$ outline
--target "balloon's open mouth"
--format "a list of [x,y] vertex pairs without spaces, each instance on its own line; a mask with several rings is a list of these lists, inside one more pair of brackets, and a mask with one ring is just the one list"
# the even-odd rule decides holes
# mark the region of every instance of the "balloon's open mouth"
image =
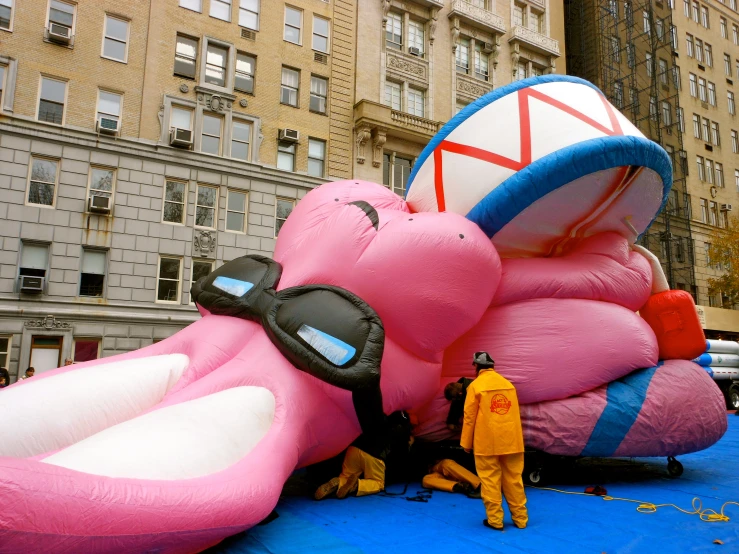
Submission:
[[150,411],[179,380],[189,363],[188,357],[179,353],[98,365],[64,373],[9,389],[0,406],[0,416],[6,421],[20,420],[29,433],[13,435],[0,444],[0,456],[19,457],[37,456],[39,462],[99,476],[141,479],[178,480],[202,477],[226,469],[246,456],[269,431],[275,416],[275,397],[269,389],[256,386],[238,386]]

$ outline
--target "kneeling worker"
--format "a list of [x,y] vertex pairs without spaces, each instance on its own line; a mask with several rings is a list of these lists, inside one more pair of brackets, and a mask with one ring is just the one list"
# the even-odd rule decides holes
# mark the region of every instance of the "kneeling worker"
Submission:
[[487,515],[484,525],[497,530],[503,530],[502,492],[506,498],[514,524],[519,528],[525,528],[528,520],[522,475],[524,464],[524,448],[518,401],[514,386],[494,370],[494,362],[487,352],[476,352],[472,361],[478,376],[468,388],[464,411],[464,421],[460,445],[468,452],[474,450],[477,473],[482,483],[481,492]]
[[423,477],[422,484],[423,488],[433,489],[448,492],[459,493],[464,494],[472,498],[481,498],[480,491],[481,482],[479,478],[471,472],[453,460],[449,459],[444,459],[431,466],[427,475]]

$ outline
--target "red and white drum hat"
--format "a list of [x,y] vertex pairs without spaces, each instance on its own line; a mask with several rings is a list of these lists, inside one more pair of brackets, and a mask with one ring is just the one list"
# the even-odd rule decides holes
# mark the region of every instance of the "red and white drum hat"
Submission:
[[570,241],[606,231],[615,231],[633,241],[645,231],[666,202],[672,182],[671,160],[664,149],[648,139],[589,82],[569,76],[548,75],[519,81],[493,91],[463,109],[441,129],[422,152],[410,177],[406,199],[413,211],[450,211],[461,214],[474,221],[484,230],[504,257],[558,255]]

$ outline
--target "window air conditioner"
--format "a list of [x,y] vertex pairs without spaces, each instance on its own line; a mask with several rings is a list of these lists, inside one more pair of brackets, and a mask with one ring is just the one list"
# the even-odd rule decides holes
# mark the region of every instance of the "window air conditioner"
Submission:
[[89,198],[88,207],[89,211],[93,212],[106,213],[110,213],[111,209],[111,198],[106,196],[98,195],[93,195]]
[[721,204],[720,206],[720,210],[724,212],[728,212],[732,211],[733,208],[731,204]]
[[63,44],[69,44],[71,40],[71,28],[66,26],[57,24],[55,23],[51,23],[48,29],[48,40]]
[[299,131],[292,129],[281,129],[279,132],[279,140],[286,142],[299,142]]
[[21,292],[26,293],[35,294],[39,294],[43,292],[44,281],[44,277],[30,276],[20,276],[20,288]]
[[416,56],[420,56],[421,52],[419,48],[415,47],[409,47],[408,51],[409,53],[410,54]]
[[494,47],[493,43],[485,42],[483,42],[481,47],[483,52],[489,54],[493,52],[494,51]]
[[102,117],[97,120],[96,126],[96,132],[104,134],[111,134],[113,135],[118,133],[119,121],[115,119],[111,118]]
[[170,131],[170,145],[182,147],[187,148],[191,148],[193,143],[192,138],[192,131],[187,129],[176,128],[172,127]]

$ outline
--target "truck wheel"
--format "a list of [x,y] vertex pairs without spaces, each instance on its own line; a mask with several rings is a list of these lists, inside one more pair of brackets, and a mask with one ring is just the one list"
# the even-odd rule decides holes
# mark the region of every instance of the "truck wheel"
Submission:
[[729,409],[739,410],[739,385],[735,384],[729,388],[727,395],[728,405]]

